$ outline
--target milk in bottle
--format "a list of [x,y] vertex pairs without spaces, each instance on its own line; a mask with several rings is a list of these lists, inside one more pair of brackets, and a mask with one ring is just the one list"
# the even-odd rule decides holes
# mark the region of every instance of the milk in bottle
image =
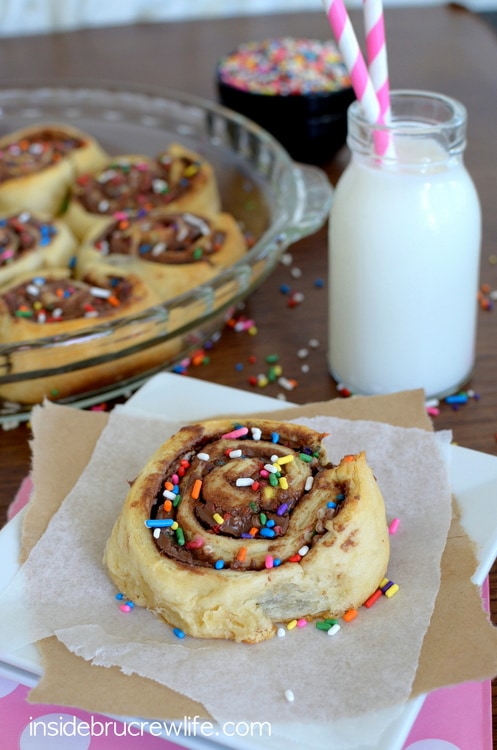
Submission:
[[349,111],[348,143],[353,155],[337,186],[330,217],[329,366],[332,376],[354,393],[376,394],[423,387],[427,397],[447,395],[461,387],[470,376],[474,364],[481,226],[480,207],[475,187],[464,165],[466,111],[458,102],[430,92],[391,92],[392,121],[388,129],[390,146],[385,156],[377,156],[374,147],[374,128],[361,115],[360,105],[354,102]]

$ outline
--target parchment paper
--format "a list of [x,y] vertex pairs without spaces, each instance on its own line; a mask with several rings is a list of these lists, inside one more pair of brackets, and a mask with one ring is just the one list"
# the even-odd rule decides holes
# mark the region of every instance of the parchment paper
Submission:
[[[454,518],[442,562],[442,583],[431,624],[424,640],[411,695],[467,679],[482,679],[494,676],[497,671],[497,635],[482,610],[478,590],[469,580],[476,565],[471,543]],[[31,693],[31,699],[40,702],[51,702],[114,714],[146,716],[152,718],[182,718],[186,714],[210,717],[203,705],[147,678],[123,675],[116,667],[97,667],[67,651],[60,641],[53,636],[38,643],[44,658],[44,674],[40,683]],[[67,407],[47,404],[34,413],[33,477],[37,491],[28,508],[25,520],[27,552],[37,537],[43,534],[48,516],[55,511],[62,499],[60,489],[68,487],[84,466],[107,416],[75,411]],[[358,398],[279,409],[273,415],[283,418],[304,414],[337,414],[355,419],[364,417],[396,424],[416,424],[428,430],[432,427],[424,412],[422,392],[409,392],[385,397]],[[342,739],[339,725],[334,723],[331,737],[329,724],[308,723],[299,703],[294,701],[294,744],[290,741],[278,742],[278,738],[265,739],[263,747],[351,747],[363,743],[364,747],[378,746],[375,739],[395,717],[395,712],[375,712],[373,724],[364,705],[364,722],[353,722],[357,728],[374,729],[374,737],[352,737],[345,727]],[[459,629],[451,627],[454,602],[457,600]],[[59,468],[59,482],[53,477],[54,465]],[[384,682],[378,679],[378,690],[382,690]],[[19,610],[25,616],[26,602]],[[324,695],[321,682],[318,697]]]
[[[178,424],[146,420],[113,413],[98,442],[90,462],[26,562],[12,589],[21,588],[31,603],[33,618],[26,633],[16,626],[11,634],[13,648],[54,634],[70,650],[101,666],[118,665],[126,674],[134,672],[164,684],[202,704],[217,721],[281,721],[291,736],[296,719],[318,724],[361,715],[365,706],[375,711],[407,701],[417,667],[420,648],[431,617],[440,582],[440,562],[451,518],[451,499],[444,453],[451,436],[447,433],[434,435],[415,428],[405,429],[367,421],[350,421],[325,417],[303,420],[313,428],[330,433],[325,443],[331,460],[337,461],[346,453],[365,450],[384,494],[389,516],[401,518],[401,531],[393,539],[389,576],[401,585],[401,594],[361,613],[360,617],[333,639],[309,627],[257,646],[191,639],[179,642],[165,625],[147,611],[138,609],[125,618],[117,607],[114,590],[101,563],[104,546],[131,481],[155,448],[178,428]],[[339,684],[340,690],[330,692],[324,701],[315,701],[322,685]],[[233,663],[243,679],[241,690],[233,690]],[[382,690],[378,690],[378,655],[389,654],[382,664]],[[288,703],[283,696],[288,687],[295,693],[295,704]],[[9,590],[2,597],[12,607]]]

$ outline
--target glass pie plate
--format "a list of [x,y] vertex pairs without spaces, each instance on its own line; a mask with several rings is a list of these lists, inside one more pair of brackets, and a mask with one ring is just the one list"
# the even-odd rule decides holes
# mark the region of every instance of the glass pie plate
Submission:
[[[135,153],[154,156],[175,141],[199,153],[213,166],[219,187],[223,211],[233,214],[255,241],[244,257],[210,281],[139,314],[107,322],[95,322],[76,334],[41,338],[16,344],[0,344],[0,385],[20,381],[34,382],[39,378],[85,370],[88,374],[88,385],[58,402],[83,407],[132,391],[158,370],[170,368],[221,329],[238,304],[265,280],[289,245],[319,229],[325,222],[331,205],[332,189],[325,174],[318,168],[295,163],[279,143],[263,129],[242,116],[208,101],[173,91],[143,87],[123,87],[116,84],[76,82],[62,85],[24,85],[0,89],[0,136],[7,135],[22,127],[51,122],[72,125],[94,136],[111,155]],[[129,363],[136,354],[162,346],[174,341],[174,347],[163,346],[166,353],[154,367],[120,368],[120,362]],[[30,407],[0,400],[0,424],[29,419]],[[100,384],[92,375],[92,368],[113,361],[115,374],[111,380]],[[72,354],[62,366],[55,363],[61,346]]]

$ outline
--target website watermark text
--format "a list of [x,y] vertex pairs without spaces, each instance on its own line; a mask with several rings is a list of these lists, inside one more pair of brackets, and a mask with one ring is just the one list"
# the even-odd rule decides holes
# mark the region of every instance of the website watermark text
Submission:
[[29,727],[29,735],[33,737],[73,737],[77,736],[94,737],[142,737],[148,735],[167,738],[196,737],[212,737],[224,735],[228,737],[271,737],[271,722],[257,721],[227,721],[221,725],[198,716],[184,716],[181,720],[173,721],[132,719],[122,722],[117,720],[98,718],[91,715],[88,720],[83,720],[73,716],[64,716],[35,719],[30,716]]

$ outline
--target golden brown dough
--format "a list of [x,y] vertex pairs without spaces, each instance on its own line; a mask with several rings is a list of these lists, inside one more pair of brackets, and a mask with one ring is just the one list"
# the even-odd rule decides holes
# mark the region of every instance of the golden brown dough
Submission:
[[61,123],[47,123],[23,128],[7,135],[0,139],[0,212],[4,213],[28,210],[50,216],[56,216],[62,210],[69,188],[76,176],[85,171],[98,169],[109,157],[94,138],[76,128]]
[[150,215],[126,219],[108,219],[104,230],[92,230],[85,239],[80,249],[77,273],[82,265],[99,262],[103,260],[130,273],[138,275],[157,292],[162,300],[168,300],[213,278],[222,270],[229,267],[244,256],[247,250],[246,241],[240,228],[234,217],[226,213],[217,214],[210,218],[189,212],[175,213],[156,212]]
[[69,267],[75,257],[77,246],[76,240],[67,226],[60,219],[45,220],[29,212],[21,213],[0,218],[0,288],[22,274],[36,271],[41,268]]
[[[98,268],[89,268],[81,280],[72,279],[67,269],[44,269],[19,277],[0,291],[0,345],[12,344],[0,358],[0,375],[19,376],[27,372],[31,373],[30,379],[0,384],[0,397],[16,403],[32,404],[41,402],[44,397],[55,400],[107,386],[161,365],[179,352],[180,341],[173,340],[122,356],[117,355],[128,348],[138,347],[151,339],[156,327],[152,321],[146,319],[127,322],[122,319],[134,316],[159,302],[157,296],[140,278],[100,264]],[[116,325],[111,336],[99,331],[102,326]],[[57,337],[50,346],[43,340],[47,337]],[[41,377],[35,378],[34,372],[39,372]],[[91,364],[98,359],[100,364]]]
[[[254,643],[272,637],[277,623],[304,617],[334,617],[359,606],[376,590],[386,571],[389,558],[389,541],[384,504],[380,489],[363,453],[344,457],[336,468],[328,464],[322,444],[322,435],[308,428],[286,422],[244,418],[239,421],[215,420],[184,427],[156,451],[132,484],[106,547],[104,561],[117,588],[140,606],[149,608],[170,624],[195,637],[229,639]],[[151,529],[145,523],[178,523],[178,528]]]
[[220,211],[221,204],[214,170],[208,162],[196,153],[178,144],[171,144],[168,149],[154,158],[135,154],[120,155],[108,160],[105,167],[80,176],[74,185],[66,216],[66,220],[78,238],[84,238],[90,230],[104,228],[110,216],[122,218],[165,209],[170,212],[187,211],[209,216]]

